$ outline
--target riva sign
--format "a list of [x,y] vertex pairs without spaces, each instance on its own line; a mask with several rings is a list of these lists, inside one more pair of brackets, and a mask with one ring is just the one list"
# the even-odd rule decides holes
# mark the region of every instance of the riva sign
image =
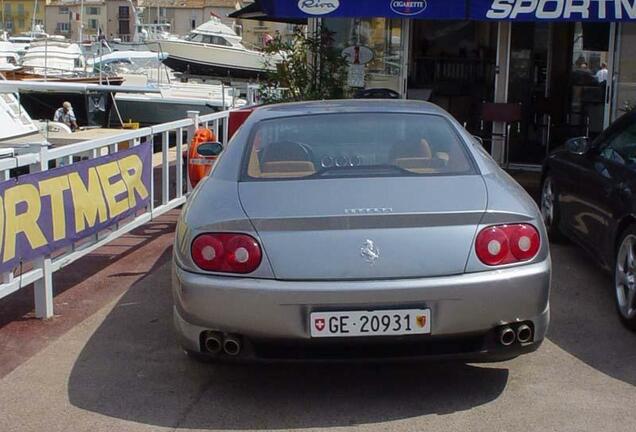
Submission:
[[310,15],[324,15],[329,14],[337,10],[339,6],[339,0],[298,0],[298,8],[303,12]]
[[484,18],[494,20],[525,20],[529,21],[542,20],[579,20],[583,21],[622,20],[636,19],[636,0],[488,0],[492,3],[483,17],[483,9],[472,6],[472,18]]
[[93,235],[123,219],[130,217],[149,204],[150,195],[151,149],[150,144],[142,144],[131,149],[118,152],[114,154],[80,162],[67,166],[26,175],[0,183],[0,273],[45,254],[49,254],[89,236]]

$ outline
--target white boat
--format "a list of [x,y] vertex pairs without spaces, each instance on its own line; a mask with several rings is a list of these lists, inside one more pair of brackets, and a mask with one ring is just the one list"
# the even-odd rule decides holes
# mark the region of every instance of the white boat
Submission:
[[100,56],[90,57],[87,59],[87,63],[96,73],[100,70],[107,72],[115,72],[122,73],[129,72],[129,68],[138,69],[138,65],[146,63],[149,65],[153,63],[159,65],[167,56],[167,54],[149,51],[131,50],[125,50],[123,51],[113,51]]
[[5,71],[12,71],[20,68],[19,64],[20,58],[17,47],[12,42],[0,40],[0,72]]
[[[160,93],[143,93],[139,94],[127,93],[119,93],[115,94],[116,110],[111,111],[115,116],[118,110],[122,122],[133,121],[138,122],[143,126],[158,124],[178,120],[186,117],[188,111],[197,111],[202,115],[244,105],[245,101],[238,98],[233,89],[222,85],[190,83],[182,83],[178,82],[159,87]],[[143,85],[143,78],[139,83],[131,82],[135,86]],[[126,80],[122,86],[126,88]]]
[[169,38],[156,40],[157,44],[149,46],[154,50],[160,50],[167,53],[169,57],[163,62],[176,71],[197,75],[239,78],[254,78],[265,75],[266,71],[275,69],[275,64],[280,61],[279,57],[246,48],[242,42],[242,38],[235,33],[230,27],[222,23],[218,17],[212,16],[209,20],[195,29],[184,39]]
[[238,97],[238,90],[222,84],[183,82],[175,78],[172,71],[159,61],[164,57],[159,53],[148,54],[141,51],[116,51],[95,60],[95,64],[108,64],[108,73],[113,73],[125,80],[120,88],[124,89],[129,86],[142,87],[150,87],[160,91],[156,93],[116,93],[115,98],[116,105],[110,114],[120,117],[113,120],[126,122],[130,120],[146,125],[158,124],[185,118],[187,111],[195,110],[205,114],[244,105],[246,101]]
[[15,46],[19,55],[22,56],[25,54],[32,42],[46,39],[50,37],[47,33],[44,32],[41,26],[36,25],[33,31],[21,33],[15,36],[9,36],[7,41],[13,42]]
[[14,94],[10,93],[0,93],[0,123],[2,126],[0,129],[0,141],[12,137],[17,137],[33,133],[38,131],[38,129],[27,112],[21,106]]
[[61,76],[70,75],[74,75],[84,72],[86,67],[84,55],[79,45],[57,37],[48,37],[50,38],[33,41],[30,45],[22,60],[22,66],[36,74]]

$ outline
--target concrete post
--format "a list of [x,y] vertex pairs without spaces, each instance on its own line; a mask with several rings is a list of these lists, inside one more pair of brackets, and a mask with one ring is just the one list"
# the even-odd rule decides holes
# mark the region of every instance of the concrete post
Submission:
[[[51,263],[51,259],[50,255],[45,255],[34,261],[34,269],[40,269],[43,273],[42,277],[34,283],[34,291],[35,317],[47,319],[52,317],[54,313],[53,308],[53,287]],[[48,170],[48,145],[43,145],[39,147],[39,162],[30,166],[30,172],[36,172]]]

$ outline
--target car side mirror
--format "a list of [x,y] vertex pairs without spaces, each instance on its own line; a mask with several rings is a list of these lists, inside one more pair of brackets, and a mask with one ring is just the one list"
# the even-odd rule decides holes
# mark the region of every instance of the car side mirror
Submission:
[[197,146],[196,151],[199,156],[210,157],[219,156],[223,150],[223,145],[219,142],[204,142]]
[[566,141],[566,147],[568,151],[574,154],[580,155],[584,155],[589,151],[591,147],[589,137],[579,137],[571,138]]

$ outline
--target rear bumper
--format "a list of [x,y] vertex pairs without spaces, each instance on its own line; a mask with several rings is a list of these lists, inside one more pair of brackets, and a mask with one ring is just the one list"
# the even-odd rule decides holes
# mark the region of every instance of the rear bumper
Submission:
[[[277,359],[420,358],[452,358],[469,361],[490,361],[505,360],[536,349],[544,338],[549,321],[550,259],[543,262],[500,270],[445,277],[376,281],[329,281],[323,282],[283,281],[210,276],[188,272],[173,264],[174,320],[180,343],[186,350],[202,352],[201,334],[209,330],[240,335],[244,343],[243,358]],[[431,309],[431,336],[351,338],[324,341],[310,338],[309,313],[318,310],[389,309],[427,307]],[[533,342],[504,347],[497,343],[495,328],[500,325],[530,320],[533,328]]]

